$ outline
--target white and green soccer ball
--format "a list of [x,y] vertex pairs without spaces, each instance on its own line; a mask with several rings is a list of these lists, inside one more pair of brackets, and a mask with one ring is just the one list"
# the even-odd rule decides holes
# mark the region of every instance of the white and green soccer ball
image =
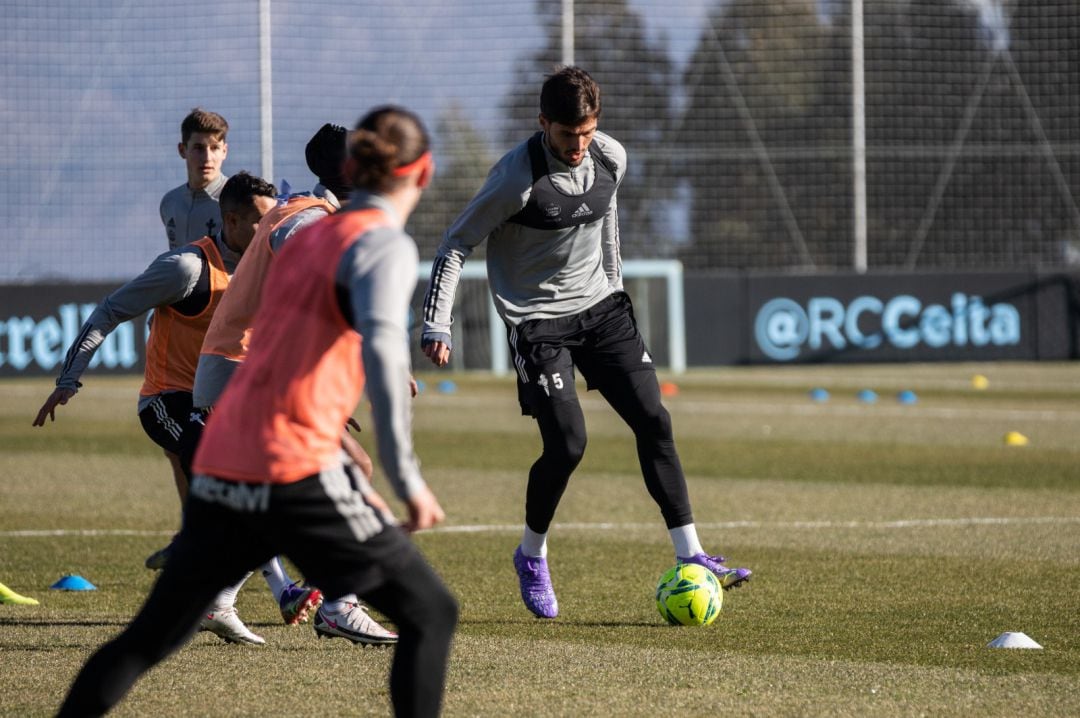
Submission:
[[656,603],[660,613],[671,625],[710,625],[718,616],[722,607],[723,593],[718,580],[712,572],[700,565],[680,563],[670,569],[661,577],[656,590]]

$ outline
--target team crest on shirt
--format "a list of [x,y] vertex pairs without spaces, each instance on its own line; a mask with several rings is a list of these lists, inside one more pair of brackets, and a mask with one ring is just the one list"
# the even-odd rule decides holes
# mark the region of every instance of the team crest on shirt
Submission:
[[562,211],[562,207],[557,203],[547,203],[542,209],[545,216],[549,219],[554,220],[558,218]]

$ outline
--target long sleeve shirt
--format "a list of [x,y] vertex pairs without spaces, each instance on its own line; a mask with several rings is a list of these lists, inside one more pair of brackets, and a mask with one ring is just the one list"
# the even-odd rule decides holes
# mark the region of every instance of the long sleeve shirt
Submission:
[[[464,261],[480,243],[487,240],[487,271],[492,297],[501,318],[512,326],[530,319],[562,317],[579,313],[622,288],[616,196],[607,208],[593,208],[604,213],[602,221],[559,230],[538,229],[507,221],[525,207],[532,191],[533,177],[526,141],[502,157],[491,170],[484,184],[448,230],[436,254],[429,288],[425,297],[423,335],[425,340],[436,339],[448,342],[455,294]],[[549,151],[545,151],[550,178],[557,191],[570,196],[586,193],[600,170],[589,152],[577,167],[570,167]],[[593,142],[614,170],[616,187],[626,174],[627,156],[623,146],[606,134],[597,131]]]
[[[366,379],[366,393],[371,403],[379,460],[392,487],[399,498],[405,499],[424,485],[412,440],[412,401],[409,388],[412,375],[408,339],[408,313],[416,283],[417,249],[414,241],[400,225],[369,230],[343,254],[337,270],[336,284],[349,298],[353,327],[363,337],[362,358]],[[346,211],[377,207],[398,218],[393,207],[380,195],[354,192]]]
[[[209,300],[209,279],[205,269],[205,259],[197,247],[184,246],[160,255],[139,275],[114,291],[105,298],[83,324],[77,337],[68,351],[56,383],[58,387],[77,390],[80,385],[79,380],[105,338],[121,323],[132,319],[155,307],[171,305],[204,292]],[[241,256],[227,247],[219,234],[215,240],[227,272],[232,273]],[[140,397],[139,408],[140,412],[154,397]]]
[[169,249],[174,249],[200,239],[204,236],[213,236],[222,230],[222,222],[219,204],[219,196],[228,178],[224,175],[220,175],[204,189],[193,190],[186,183],[167,192],[163,197],[159,206],[159,214],[166,231]]
[[[215,404],[240,362],[218,354],[203,353],[199,356],[193,391],[193,403],[195,407],[208,408]],[[295,214],[275,228],[268,239],[272,251],[276,254],[290,237],[294,236],[298,231],[318,220],[327,216],[326,211],[320,207],[311,207]],[[340,203],[335,195],[321,184],[316,184],[313,195],[326,200],[336,209],[340,209]]]

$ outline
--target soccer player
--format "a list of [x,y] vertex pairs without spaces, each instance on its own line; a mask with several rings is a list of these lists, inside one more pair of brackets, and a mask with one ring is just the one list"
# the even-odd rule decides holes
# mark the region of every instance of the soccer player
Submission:
[[[164,195],[159,206],[159,213],[167,234],[169,250],[194,242],[202,237],[217,235],[222,223],[219,197],[227,178],[221,172],[223,163],[227,155],[227,141],[228,123],[221,115],[195,107],[181,122],[181,140],[177,147],[180,156],[185,160],[187,181]],[[175,455],[166,452],[177,485],[186,482],[184,472]],[[148,567],[163,560],[166,554],[160,550],[147,559]],[[152,323],[153,311],[147,315],[147,322]]]
[[416,282],[417,248],[403,227],[434,173],[427,132],[412,112],[387,106],[365,115],[352,135],[346,175],[357,190],[348,208],[318,222],[291,239],[271,266],[267,292],[257,314],[249,353],[210,414],[196,457],[185,521],[171,556],[144,606],[123,633],[92,656],[75,680],[59,715],[99,715],[114,706],[144,672],[186,643],[199,621],[200,608],[221,588],[280,552],[290,557],[308,577],[332,596],[354,591],[397,623],[401,635],[390,670],[390,699],[397,715],[433,716],[439,712],[452,636],[457,620],[457,602],[401,529],[386,522],[344,471],[340,459],[340,430],[359,402],[366,378],[382,463],[395,492],[408,506],[407,530],[427,529],[444,519],[443,510],[421,476],[411,439],[407,313]]
[[448,230],[438,250],[424,303],[423,352],[439,367],[449,363],[451,312],[463,261],[487,238],[487,272],[493,300],[508,329],[522,412],[536,419],[542,439],[542,453],[529,470],[523,537],[513,557],[525,606],[537,617],[554,618],[559,610],[546,559],[548,530],[570,476],[582,458],[586,443],[585,421],[575,388],[575,367],[632,428],[647,491],[658,504],[679,560],[708,567],[728,589],[749,580],[750,570],[723,566],[724,557],[708,555],[700,544],[694,524],[685,479],[675,447],[670,416],[662,404],[654,365],[635,323],[630,300],[622,287],[616,193],[627,169],[627,155],[621,144],[597,129],[601,110],[599,85],[582,69],[568,66],[548,77],[540,91],[540,131],[501,158],[490,172],[483,186]]
[[[294,194],[282,201],[262,219],[251,244],[238,266],[229,288],[210,323],[200,354],[194,382],[193,399],[196,408],[206,414],[216,403],[229,379],[247,356],[254,318],[272,261],[287,241],[301,229],[339,210],[348,199],[349,188],[343,172],[346,155],[346,128],[327,122],[309,141],[305,149],[306,164],[319,180],[313,192]],[[324,602],[321,592],[312,586],[301,586],[290,578],[281,560],[275,556],[262,569],[262,573],[278,603],[284,621],[291,625],[306,621],[310,611],[317,613],[314,628],[318,636],[340,636],[363,645],[384,645],[396,642],[396,635],[375,622],[354,593]],[[373,469],[371,460],[360,444],[345,432],[342,437],[344,448],[354,460],[345,462],[346,470],[363,472],[357,482],[366,488]],[[368,500],[382,502],[373,490]],[[194,451],[194,442],[188,445]]]
[[220,229],[222,220],[219,204],[219,196],[227,179],[222,173],[222,165],[227,156],[227,141],[228,123],[221,115],[195,107],[181,122],[181,140],[178,146],[179,156],[185,160],[187,181],[164,195],[160,204],[159,213],[167,234],[169,250],[188,244],[205,236],[215,236]]
[[[190,468],[182,464],[185,444],[195,438],[189,419],[193,411],[192,388],[198,355],[209,321],[219,303],[240,258],[251,241],[260,218],[275,206],[275,187],[261,179],[242,171],[226,182],[221,194],[223,227],[219,233],[160,255],[138,276],[108,295],[81,327],[79,335],[69,349],[54,390],[39,411],[33,425],[43,426],[47,417],[54,422],[56,406],[67,404],[81,387],[80,378],[99,346],[116,326],[153,308],[155,312],[147,343],[144,379],[138,404],[139,417],[145,432],[182,470],[176,475],[176,487],[182,505],[187,497]],[[246,628],[233,607],[237,588],[226,591],[203,621],[203,627],[231,642],[264,643],[263,639]]]

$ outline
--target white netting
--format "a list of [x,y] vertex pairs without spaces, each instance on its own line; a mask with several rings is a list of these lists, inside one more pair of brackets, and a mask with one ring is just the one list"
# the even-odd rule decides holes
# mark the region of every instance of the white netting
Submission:
[[[574,59],[597,77],[605,91],[602,127],[627,144],[633,164],[619,198],[626,258],[682,258],[689,271],[723,268],[845,268],[853,264],[852,3],[847,0],[725,0],[660,3],[644,0],[574,1]],[[0,281],[119,280],[135,275],[167,244],[156,210],[162,194],[185,179],[176,148],[181,118],[197,104],[223,114],[231,124],[226,172],[260,171],[259,4],[256,0],[194,0],[181,4],[86,0],[80,3],[7,0],[4,4],[0,117],[4,130],[0,177],[5,256]],[[1080,5],[1073,0],[865,0],[867,256],[870,268],[1064,266],[1080,256]],[[440,174],[411,223],[424,259],[430,259],[441,234],[498,156],[535,129],[539,83],[562,57],[563,3],[556,0],[418,0],[407,3],[271,1],[274,177],[306,190],[314,180],[303,165],[303,144],[324,121],[351,124],[370,106],[395,101],[419,111],[434,132]]]

